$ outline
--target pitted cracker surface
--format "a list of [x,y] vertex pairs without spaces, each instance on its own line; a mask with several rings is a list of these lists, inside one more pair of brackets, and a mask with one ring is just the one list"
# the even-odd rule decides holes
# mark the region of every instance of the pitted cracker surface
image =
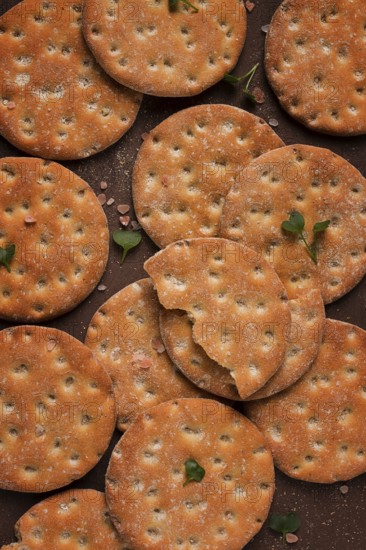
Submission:
[[115,425],[115,403],[111,379],[86,346],[65,332],[45,327],[31,326],[19,326],[0,331],[0,404],[2,412],[0,423],[0,488],[10,490],[41,493],[62,487],[83,476],[96,465],[108,447]]
[[239,108],[221,104],[197,106],[182,110],[163,121],[148,134],[141,147],[135,163],[133,177],[133,194],[135,210],[140,223],[144,229],[156,244],[161,247],[182,238],[201,237],[214,237],[218,235],[219,222],[225,197],[235,181],[239,180],[242,172],[251,161],[267,151],[283,146],[283,142],[263,120]]
[[113,380],[118,412],[117,427],[124,432],[138,413],[155,405],[173,398],[184,397],[203,397],[208,395],[195,386],[178,371],[166,352],[160,337],[159,320],[160,305],[151,280],[143,279],[124,288],[102,305],[93,317],[88,329],[85,343],[104,366]]
[[265,60],[266,73],[270,83],[285,110],[296,119],[310,128],[324,133],[343,135],[356,135],[366,133],[366,17],[364,0],[312,0],[305,2],[301,0],[285,0],[276,11],[267,34]]
[[308,372],[293,386],[271,398],[246,405],[245,410],[263,433],[272,451],[276,466],[290,477],[312,482],[327,483],[350,479],[366,472],[366,433],[365,426],[366,404],[366,331],[356,326],[327,318],[323,342],[318,356]]
[[132,3],[127,0],[100,0],[96,3],[92,0],[86,0],[83,16],[83,32],[88,45],[101,65],[114,79],[128,87],[147,94],[162,96],[192,96],[202,92],[220,80],[235,67],[244,44],[246,33],[246,12],[242,0],[213,0],[209,3],[196,0],[192,2],[198,9],[197,14],[183,2],[178,1],[173,9],[169,9],[169,0],[136,0]]
[[193,322],[193,338],[213,360],[229,370],[235,382],[240,396],[244,399],[262,387],[276,371],[284,358],[286,347],[286,329],[290,324],[290,311],[284,287],[272,267],[255,252],[237,243],[223,239],[202,239],[198,238],[173,243],[145,262],[144,267],[152,279],[157,290],[160,303],[167,309],[182,309],[188,313]]
[[15,255],[10,265],[10,274],[4,267],[0,267],[0,317],[12,321],[40,322],[56,317],[74,308],[92,292],[103,274],[108,259],[109,235],[106,217],[93,191],[85,181],[59,164],[41,159],[16,157],[0,159],[0,246],[4,248],[12,243],[16,246]]
[[289,300],[289,305],[291,313],[291,325],[287,334],[287,348],[285,358],[283,363],[279,369],[263,388],[248,398],[249,400],[265,398],[275,394],[290,386],[298,380],[309,368],[319,352],[323,334],[325,319],[324,303],[322,302],[320,291],[314,289],[301,296],[297,299]]
[[[190,399],[181,399],[161,404],[139,415],[114,449],[106,476],[106,495],[112,518],[118,530],[139,549],[189,550],[193,547],[199,550],[241,550],[259,530],[267,516],[274,491],[274,475],[272,458],[261,434],[250,421],[232,409],[212,400]],[[202,482],[192,482],[183,487],[185,480],[185,461],[193,458],[206,471]]]
[[202,347],[195,343],[192,332],[192,324],[188,316],[184,311],[176,310],[166,310],[162,309],[160,316],[160,330],[163,341],[168,353],[172,360],[187,377],[199,387],[214,394],[233,400],[239,400],[241,399],[236,388],[234,381],[227,369],[223,368],[217,363],[208,357]]
[[[241,181],[233,186],[225,201],[221,223],[221,236],[240,242],[254,249],[272,264],[283,282],[290,298],[296,298],[300,291],[320,288],[325,303],[330,303],[350,291],[362,278],[366,271],[366,180],[357,169],[341,157],[326,149],[305,145],[292,145],[266,153],[249,165]],[[281,230],[281,223],[288,219],[292,211],[299,211],[305,219],[305,235],[312,244],[312,228],[315,223],[330,219],[330,225],[318,238],[318,265],[312,261],[299,237]]]
[[73,489],[52,496],[35,505],[18,520],[15,527],[16,534],[19,542],[7,546],[3,546],[1,550],[24,550],[53,549],[78,550],[84,547],[96,550],[133,550],[130,546],[124,543],[113,526],[107,506],[104,493],[91,489]]
[[0,134],[15,146],[31,155],[60,160],[84,158],[99,152],[116,142],[132,125],[139,109],[141,95],[116,84],[97,64],[85,44],[81,30],[81,23],[84,0],[53,0],[49,2],[35,2],[31,0],[24,0],[0,17],[0,72],[3,78],[0,96]]

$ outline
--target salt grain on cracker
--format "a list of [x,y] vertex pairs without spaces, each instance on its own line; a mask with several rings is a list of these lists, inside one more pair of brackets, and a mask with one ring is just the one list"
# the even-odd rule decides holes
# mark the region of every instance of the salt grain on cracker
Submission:
[[271,398],[246,405],[245,411],[263,433],[272,451],[276,466],[290,477],[316,483],[332,483],[343,480],[347,480],[366,472],[366,436],[364,428],[364,421],[366,413],[366,331],[356,326],[327,318],[323,341],[318,356],[307,373],[293,386]]
[[222,79],[225,73],[230,73],[237,63],[246,38],[246,11],[243,3],[236,0],[226,0],[224,6],[220,0],[211,0],[209,5],[195,0],[199,12],[195,13],[185,2],[179,2],[171,9],[168,1],[145,2],[147,0],[134,0],[134,15],[120,14],[119,6],[115,6],[108,0],[99,0],[97,18],[94,0],[86,0],[84,4],[83,17],[83,30],[86,41],[97,60],[114,79],[128,87],[148,94],[162,96],[192,96],[200,93]]
[[227,105],[214,104],[195,106],[176,113],[153,129],[141,147],[135,163],[133,175],[133,195],[136,214],[141,225],[156,244],[161,247],[181,238],[217,236],[219,221],[225,197],[233,184],[245,171],[248,164],[263,153],[282,146],[283,142],[263,120],[241,109]]
[[[132,541],[135,548],[157,548],[166,549],[195,547],[204,549],[223,548],[239,550],[260,530],[268,514],[274,490],[274,474],[272,458],[263,437],[251,422],[232,409],[212,400],[190,399],[179,399],[160,404],[139,415],[118,443],[112,454],[106,477],[106,491],[108,503],[117,528],[124,537]],[[185,461],[193,459],[206,471],[203,480],[186,484]]]
[[290,312],[284,287],[272,267],[258,256],[253,250],[247,249],[236,243],[223,239],[204,239],[198,238],[173,243],[146,261],[144,267],[154,282],[161,304],[167,309],[180,309],[186,311],[193,321],[193,338],[205,351],[209,357],[227,369],[233,378],[242,400],[262,387],[277,370],[283,360],[286,348],[285,330],[290,324]]
[[[137,413],[159,403],[175,397],[199,397],[205,395],[175,369],[167,354],[161,347],[159,324],[159,303],[150,279],[143,279],[124,288],[101,306],[92,319],[87,332],[86,343],[104,366],[113,379],[118,411],[117,427],[123,431],[127,428]],[[116,357],[112,357],[115,341],[120,344],[120,354]]]
[[[0,74],[5,75],[1,95],[8,100],[7,105],[0,104],[0,124],[2,136],[18,148],[32,155],[61,160],[84,158],[99,152],[116,142],[132,125],[139,109],[141,95],[117,84],[98,66],[86,46],[81,31],[83,1],[55,0],[51,2],[35,2],[31,0],[24,0],[0,17],[0,49],[2,53],[0,60]],[[10,110],[14,103],[17,109]]]
[[268,79],[285,110],[296,119],[310,128],[322,132],[341,135],[356,135],[366,133],[366,92],[365,4],[363,0],[337,0],[337,2],[305,2],[301,0],[285,0],[276,11],[271,23],[266,42],[265,66]]

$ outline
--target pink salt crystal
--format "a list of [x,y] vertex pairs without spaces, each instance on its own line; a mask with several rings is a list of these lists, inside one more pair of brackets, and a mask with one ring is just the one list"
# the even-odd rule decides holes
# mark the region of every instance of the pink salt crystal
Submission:
[[103,181],[100,184],[100,188],[101,190],[105,190],[109,187],[108,186],[107,182]]
[[35,224],[37,220],[34,217],[30,216],[26,216],[24,221],[25,221],[26,224],[31,225]]
[[118,212],[122,215],[126,214],[130,209],[130,206],[127,204],[119,204],[117,208]]
[[158,337],[154,337],[151,342],[153,349],[155,350],[160,354],[164,352],[165,350],[165,346],[164,346],[162,341]]
[[110,198],[110,200],[109,198],[106,204],[108,205],[106,206],[111,206],[115,201],[115,199],[114,198]]
[[101,206],[103,206],[106,202],[106,195],[104,194],[99,194],[97,197],[98,200]]
[[125,226],[129,226],[128,225],[130,221],[130,217],[128,216],[120,216],[119,220],[121,224],[121,225]]

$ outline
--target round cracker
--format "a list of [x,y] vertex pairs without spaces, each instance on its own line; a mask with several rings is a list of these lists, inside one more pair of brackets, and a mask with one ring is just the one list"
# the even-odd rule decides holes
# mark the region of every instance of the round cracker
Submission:
[[[106,495],[112,518],[118,530],[138,549],[164,548],[175,549],[196,547],[203,549],[240,550],[260,529],[268,513],[274,490],[274,475],[272,457],[266,446],[263,436],[250,421],[232,409],[212,400],[181,399],[161,404],[140,415],[127,431],[115,448],[108,468],[106,480]],[[206,471],[202,482],[190,482],[185,487],[185,462],[193,458]]]
[[160,330],[163,341],[169,356],[186,377],[199,387],[211,393],[233,400],[241,400],[233,379],[227,369],[223,368],[217,363],[208,357],[203,348],[194,342],[192,332],[192,325],[187,314],[183,311],[177,310],[166,310],[162,309],[160,316]]
[[10,549],[16,550],[42,548],[54,549],[67,548],[76,548],[85,546],[97,550],[133,550],[121,540],[110,519],[104,493],[91,489],[73,489],[52,496],[38,503],[28,510],[18,521],[15,526],[16,537],[20,542],[7,546],[2,547],[3,550]]
[[[305,145],[292,145],[266,153],[249,165],[241,181],[234,185],[225,201],[221,223],[221,236],[240,242],[258,251],[272,264],[283,282],[290,298],[296,298],[300,291],[320,288],[324,303],[330,303],[350,291],[362,278],[366,271],[366,181],[358,170],[341,157],[326,149]],[[291,211],[299,211],[305,218],[305,236],[312,243],[312,228],[315,223],[330,219],[330,226],[317,237],[318,263],[314,263],[307,252],[303,242],[297,236],[281,229],[282,222],[288,219]]]
[[267,398],[292,385],[308,370],[318,354],[323,333],[325,320],[324,304],[319,290],[314,289],[301,296],[297,299],[289,300],[289,305],[291,313],[291,325],[288,332],[288,342],[285,359],[282,365],[270,380],[257,392],[248,398],[248,400]]
[[366,133],[366,50],[365,46],[366,32],[364,0],[337,0],[333,2],[326,0],[312,1],[304,3],[303,0],[285,0],[276,11],[267,34],[265,58],[265,66],[268,79],[282,106],[289,114],[309,128],[325,133],[343,135],[356,135]]
[[0,425],[0,487],[9,490],[40,493],[62,487],[83,476],[96,465],[108,447],[115,425],[115,403],[111,379],[86,346],[68,334],[56,329],[34,326],[19,326],[0,331],[0,403],[2,410]]
[[98,360],[102,363],[113,380],[117,406],[117,427],[122,431],[126,430],[138,413],[162,402],[179,397],[203,397],[204,393],[197,388],[178,371],[165,350],[160,337],[159,320],[160,306],[151,279],[142,279],[122,289],[101,306],[92,318],[87,333],[85,343],[91,349]]
[[290,477],[318,483],[331,483],[342,480],[347,480],[366,472],[366,439],[365,426],[366,404],[366,331],[347,323],[326,319],[324,337],[318,356],[308,372],[293,386],[281,393],[264,401],[248,404],[246,410],[250,417],[264,434],[273,454],[276,466]]
[[24,0],[0,17],[0,72],[3,76],[2,88],[0,96],[0,132],[7,140],[20,149],[32,155],[61,160],[84,158],[99,152],[116,142],[132,125],[138,112],[141,101],[141,95],[117,84],[98,66],[84,42],[81,30],[83,0],[53,0],[49,2],[35,2],[31,0]]
[[4,248],[12,243],[16,246],[15,255],[10,264],[11,273],[1,266],[0,299],[0,317],[12,321],[38,322],[53,318],[73,309],[92,292],[103,274],[108,259],[109,235],[106,217],[95,195],[89,185],[75,174],[57,163],[33,158],[3,158],[0,162],[0,247]]
[[156,0],[149,2],[145,0],[136,0],[132,3],[126,0],[116,2],[109,0],[86,0],[83,15],[83,32],[88,45],[98,61],[107,73],[119,82],[130,88],[151,95],[176,97],[196,95],[218,82],[235,67],[244,44],[246,36],[246,10],[241,0],[226,0],[224,4],[219,0],[213,0],[209,3],[202,3],[197,0],[191,2],[199,8],[197,13],[180,0],[172,10],[169,6],[169,0]]
[[195,342],[202,346],[209,357],[230,371],[242,400],[259,389],[272,377],[283,361],[286,348],[286,329],[290,323],[290,312],[284,287],[272,267],[255,252],[239,244],[223,239],[204,239],[198,238],[173,243],[145,262],[144,267],[152,279],[157,290],[160,302],[167,309],[180,309],[186,311],[194,323],[192,332]]
[[133,194],[135,210],[140,224],[156,244],[162,248],[171,243],[182,238],[218,236],[218,227],[224,200],[232,184],[240,178],[240,174],[251,161],[267,151],[284,146],[283,142],[263,120],[241,109],[227,105],[216,104],[212,105],[200,105],[183,110],[169,117],[152,130],[146,137],[137,157],[133,174]]

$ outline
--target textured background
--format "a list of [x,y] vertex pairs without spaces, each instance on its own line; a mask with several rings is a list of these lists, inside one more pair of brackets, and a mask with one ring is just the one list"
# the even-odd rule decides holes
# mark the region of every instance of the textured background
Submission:
[[[258,61],[262,64],[253,83],[265,90],[266,102],[262,105],[254,106],[243,99],[239,90],[221,82],[198,97],[175,99],[145,97],[137,121],[127,135],[105,152],[86,160],[63,163],[66,167],[74,171],[91,185],[96,193],[100,193],[100,181],[108,182],[107,198],[115,198],[115,205],[105,208],[109,220],[110,230],[119,228],[118,214],[115,206],[122,203],[132,204],[130,191],[133,162],[141,142],[141,135],[150,130],[169,115],[183,108],[202,103],[217,103],[222,102],[244,108],[265,119],[276,118],[279,122],[277,132],[286,144],[303,143],[329,148],[343,156],[366,175],[366,136],[354,138],[340,138],[325,136],[311,132],[293,120],[281,109],[277,100],[266,83],[263,68],[263,51],[265,35],[261,30],[262,26],[269,23],[276,7],[280,4],[280,0],[255,0],[256,7],[253,12],[248,14],[248,37],[235,74],[242,75]],[[366,533],[366,474],[347,483],[349,490],[348,495],[342,495],[339,490],[341,483],[328,486],[297,482],[276,471],[277,490],[271,511],[281,513],[295,511],[300,514],[302,523],[298,535],[300,540],[294,547],[299,550],[363,550]],[[128,284],[146,275],[142,266],[144,261],[158,249],[144,234],[142,245],[130,254],[122,267],[118,264],[119,251],[112,245],[108,266],[102,281],[108,288],[105,292],[96,291],[73,312],[47,324],[62,329],[83,340],[86,328],[94,312],[106,299]],[[0,491],[0,544],[9,543],[14,539],[13,524],[31,506],[47,495],[31,495]],[[366,279],[342,299],[327,307],[327,316],[356,324],[366,329]],[[72,486],[104,490],[104,475],[110,452],[119,437],[117,431],[109,451],[91,472]],[[269,550],[281,548],[280,535],[273,534],[266,524],[263,529],[246,548],[250,550]],[[25,156],[0,137],[0,156]],[[2,0],[0,10],[1,14],[19,2],[14,0]],[[9,326],[0,321],[0,329]]]

